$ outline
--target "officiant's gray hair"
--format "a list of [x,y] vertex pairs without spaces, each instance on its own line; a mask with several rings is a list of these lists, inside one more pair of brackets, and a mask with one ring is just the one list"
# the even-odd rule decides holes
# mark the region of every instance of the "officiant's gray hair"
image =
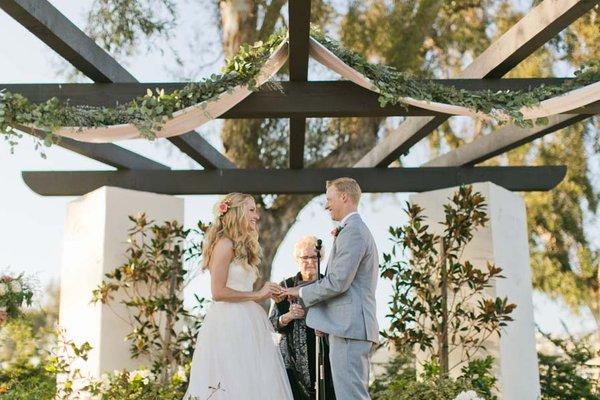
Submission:
[[[293,254],[294,258],[299,258],[300,252],[303,248],[308,248],[315,249],[317,242],[317,237],[310,235],[303,237],[297,241],[294,245]],[[325,257],[324,247],[320,249],[321,259]]]
[[354,203],[358,205],[362,192],[360,187],[357,181],[352,178],[347,177],[344,177],[329,181],[326,182],[326,189],[333,185],[337,191],[341,193],[345,193],[351,198]]

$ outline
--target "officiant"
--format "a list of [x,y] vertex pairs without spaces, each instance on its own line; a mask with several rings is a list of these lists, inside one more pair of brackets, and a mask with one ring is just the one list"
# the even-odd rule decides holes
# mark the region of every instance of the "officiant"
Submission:
[[[293,394],[295,400],[306,400],[315,399],[315,376],[316,342],[315,331],[305,324],[305,311],[298,302],[291,302],[283,297],[272,305],[270,315],[270,320],[275,330],[282,335],[279,346],[283,357]],[[317,273],[317,252],[316,248],[317,238],[313,236],[306,236],[295,244],[293,254],[299,269],[297,274],[282,281],[280,285],[287,288],[304,285],[315,280]],[[324,344],[320,351],[324,352],[325,366],[326,398],[330,400],[335,399],[329,362],[329,348],[324,339]],[[321,260],[323,260],[324,252],[321,248]]]

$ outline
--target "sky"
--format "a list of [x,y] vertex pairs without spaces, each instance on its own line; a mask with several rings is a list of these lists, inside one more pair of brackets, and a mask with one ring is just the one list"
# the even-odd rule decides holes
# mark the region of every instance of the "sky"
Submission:
[[[104,165],[56,146],[46,150],[47,159],[41,158],[31,139],[24,136],[12,155],[7,144],[0,143],[0,252],[0,268],[16,272],[24,271],[37,279],[41,286],[60,280],[61,247],[66,206],[74,197],[42,197],[32,192],[23,182],[20,175],[22,170],[97,170],[110,169]],[[178,67],[168,55],[169,51],[142,53],[118,58],[139,81],[155,82],[176,80],[180,78],[197,79],[218,71],[223,62],[218,47],[215,14],[193,12],[198,5],[184,0],[183,5],[188,8],[182,14],[182,23],[174,33],[170,43],[178,49],[184,61],[184,67]],[[65,81],[64,64],[55,53],[29,32],[0,10],[0,83],[53,83]],[[284,240],[274,261],[272,280],[278,281],[295,273],[297,269],[292,256],[293,242],[310,233],[324,239],[325,248],[331,247],[330,231],[333,226],[323,208],[324,199],[322,195],[311,202],[299,215],[296,223]],[[381,252],[389,251],[390,245],[387,234],[389,225],[399,226],[406,221],[402,208],[409,194],[365,196],[359,211],[372,231]],[[571,332],[585,332],[593,329],[594,325],[590,315],[583,312],[576,316],[559,302],[551,300],[543,293],[534,293],[535,322],[546,332],[564,333],[563,322],[567,324]],[[201,168],[166,141],[133,140],[118,144],[177,169],[192,169]],[[199,220],[210,221],[211,209],[218,196],[182,196],[185,201],[185,225],[192,226]],[[80,27],[85,26],[85,11],[90,8],[91,0],[56,0],[50,2]],[[387,282],[380,280],[377,296],[378,302],[378,316],[381,326],[387,326],[386,307],[391,290]],[[185,294],[188,301],[195,292],[201,297],[210,297],[208,274],[202,274],[192,281]],[[220,121],[212,121],[197,131],[217,147],[221,147],[218,136]],[[427,159],[427,149],[418,144],[406,160],[407,165],[418,165]],[[326,79],[323,69],[311,64],[311,79]],[[185,47],[191,34],[194,47]],[[198,23],[197,18],[204,18],[203,23]],[[390,119],[390,123],[398,123],[397,119]]]

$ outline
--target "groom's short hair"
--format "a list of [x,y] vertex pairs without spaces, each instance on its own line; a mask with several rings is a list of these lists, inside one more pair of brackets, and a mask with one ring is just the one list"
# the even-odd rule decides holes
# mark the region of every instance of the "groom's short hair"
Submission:
[[326,188],[329,188],[331,186],[335,187],[337,191],[341,193],[345,193],[349,196],[352,201],[358,205],[362,192],[360,187],[356,180],[352,178],[347,177],[343,177],[330,181],[326,181]]

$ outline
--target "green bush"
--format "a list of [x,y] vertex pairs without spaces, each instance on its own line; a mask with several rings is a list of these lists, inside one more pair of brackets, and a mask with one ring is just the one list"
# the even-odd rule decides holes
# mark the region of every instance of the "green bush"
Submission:
[[407,350],[397,352],[387,365],[384,373],[373,382],[370,388],[370,392],[373,400],[454,400],[462,393],[465,398],[474,398],[465,394],[470,391],[479,398],[489,400],[497,400],[492,393],[496,380],[491,371],[494,359],[490,357],[474,360],[469,363],[461,369],[461,375],[455,379],[440,374],[440,366],[434,362],[426,364],[422,375],[418,381],[414,365],[415,361],[414,356]]
[[568,339],[558,339],[545,335],[548,340],[559,350],[559,354],[546,354],[542,352],[538,353],[540,369],[540,381],[543,400],[561,400],[566,399],[589,400],[600,400],[600,381],[595,377],[591,361],[598,355],[586,340],[577,340],[572,337]]
[[33,366],[27,363],[26,365],[14,366],[5,370],[0,371],[0,399],[5,400],[52,400],[56,391],[56,376],[46,371],[44,366]]

